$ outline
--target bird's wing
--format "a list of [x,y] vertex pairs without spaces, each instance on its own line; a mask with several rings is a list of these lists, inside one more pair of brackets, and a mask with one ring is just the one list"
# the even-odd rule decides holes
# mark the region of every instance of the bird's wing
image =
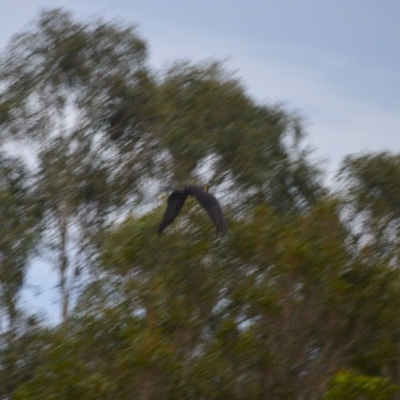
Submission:
[[222,210],[218,202],[217,203],[213,205],[208,208],[205,208],[207,212],[214,224],[216,228],[217,233],[226,233],[227,229]]
[[209,193],[204,192],[201,187],[187,187],[186,190],[188,194],[193,195],[197,199],[201,206],[205,209],[215,226],[218,233],[226,233],[227,229],[222,210],[219,203],[215,197]]
[[173,222],[173,221],[177,216],[182,208],[185,201],[187,197],[187,193],[175,191],[168,197],[167,206],[163,218],[160,224],[158,229],[158,233],[161,234],[167,225]]

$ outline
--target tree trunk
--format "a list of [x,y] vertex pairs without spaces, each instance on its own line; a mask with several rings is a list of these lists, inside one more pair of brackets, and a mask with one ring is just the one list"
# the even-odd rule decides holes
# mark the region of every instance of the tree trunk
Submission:
[[59,262],[60,282],[61,304],[61,313],[62,321],[65,321],[68,313],[69,305],[69,293],[67,273],[68,267],[67,244],[67,219],[65,216],[61,216],[60,233],[60,258]]

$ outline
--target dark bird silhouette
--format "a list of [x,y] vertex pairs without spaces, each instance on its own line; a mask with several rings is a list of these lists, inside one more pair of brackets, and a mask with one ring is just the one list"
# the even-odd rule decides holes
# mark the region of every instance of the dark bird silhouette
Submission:
[[200,204],[206,211],[211,219],[216,229],[217,233],[225,233],[227,229],[222,211],[219,203],[215,197],[208,192],[208,185],[205,185],[203,188],[198,186],[186,186],[182,189],[174,190],[168,198],[166,210],[158,229],[158,233],[161,234],[168,225],[171,224],[178,215],[182,208],[186,200],[189,195],[194,196]]

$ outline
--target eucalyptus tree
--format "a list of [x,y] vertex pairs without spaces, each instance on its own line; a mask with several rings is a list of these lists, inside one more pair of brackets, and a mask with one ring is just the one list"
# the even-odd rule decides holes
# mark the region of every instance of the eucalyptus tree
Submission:
[[25,282],[28,263],[33,257],[40,234],[40,227],[41,213],[40,206],[36,201],[36,197],[30,186],[32,181],[27,170],[19,160],[4,154],[0,154],[0,213],[1,217],[0,232],[0,311],[6,322],[2,327],[12,331],[18,314],[18,301],[22,286]]
[[149,153],[145,153],[148,131],[147,109],[152,91],[152,83],[146,68],[146,46],[133,27],[116,22],[90,21],[77,21],[70,13],[57,9],[41,12],[38,19],[23,31],[13,37],[2,56],[0,66],[0,115],[3,143],[12,142],[20,144],[33,154],[34,166],[41,201],[44,205],[46,228],[45,235],[56,258],[55,267],[59,271],[62,311],[62,318],[67,315],[72,262],[72,254],[79,253],[87,242],[87,231],[94,232],[107,220],[106,216],[139,194],[137,183],[139,179],[144,179],[143,165],[148,164]]
[[343,191],[352,216],[353,226],[359,233],[359,237],[363,239],[361,243],[367,256],[372,260],[376,257],[398,263],[400,246],[400,210],[398,205],[400,196],[400,155],[387,152],[351,155],[345,158],[340,169],[339,176],[343,184]]
[[87,286],[66,325],[60,326],[46,348],[46,356],[31,378],[24,381],[16,390],[16,399],[68,398],[72,395],[85,398],[125,399],[133,394],[138,398],[283,399],[354,398],[358,389],[367,399],[382,392],[377,398],[390,399],[400,381],[398,337],[400,322],[399,270],[369,267],[349,246],[348,231],[340,219],[340,202],[327,198],[289,221],[278,216],[266,204],[255,207],[246,219],[231,222],[230,233],[222,238],[210,239],[210,227],[206,215],[196,213],[192,207],[187,210],[186,217],[193,225],[171,230],[159,239],[150,228],[158,219],[160,209],[139,218],[132,217],[104,232],[99,266],[102,274]]
[[309,149],[304,144],[305,133],[304,124],[300,116],[278,104],[265,104],[258,102],[248,94],[243,85],[237,77],[225,69],[221,63],[212,61],[198,64],[183,62],[175,63],[161,76],[158,93],[158,119],[156,134],[171,158],[170,178],[181,182],[191,176],[197,177],[205,169],[213,184],[223,183],[236,193],[235,202],[246,200],[246,204],[255,204],[266,201],[278,212],[283,213],[290,211],[297,212],[314,203],[323,193],[321,182],[321,171],[318,165],[309,158]]

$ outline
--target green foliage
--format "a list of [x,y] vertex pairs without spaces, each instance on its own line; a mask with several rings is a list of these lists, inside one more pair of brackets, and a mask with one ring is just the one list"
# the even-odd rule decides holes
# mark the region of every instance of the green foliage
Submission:
[[365,211],[369,213],[370,217],[379,219],[386,217],[397,220],[400,216],[398,208],[399,189],[400,179],[400,157],[385,152],[383,153],[348,156],[344,161],[341,170],[341,175],[347,185],[350,197],[359,212]]
[[[399,156],[386,153],[347,157],[342,167],[343,196],[339,199],[321,186],[321,167],[310,160],[301,117],[281,106],[258,104],[248,95],[239,80],[217,62],[200,63],[178,62],[161,75],[146,65],[146,45],[133,28],[117,22],[79,21],[63,10],[43,11],[33,26],[13,38],[0,61],[0,125],[5,145],[11,142],[30,152],[34,163],[29,172],[16,158],[0,157],[0,308],[10,321],[0,338],[0,398],[31,399],[280,399],[399,399],[400,287],[398,225],[398,196]],[[55,269],[59,272],[63,323],[50,327],[20,313],[18,299],[33,250],[52,256]],[[166,203],[154,194],[171,184],[204,178],[208,175],[225,212],[229,234],[216,236],[210,220],[194,199],[188,199],[178,219],[160,236],[155,235]]]
[[70,292],[75,283],[71,271],[82,267],[69,250],[74,247],[78,253],[88,255],[89,238],[104,225],[109,214],[139,195],[137,181],[149,175],[148,161],[142,156],[143,146],[138,150],[138,143],[148,131],[150,115],[148,90],[153,86],[145,67],[146,46],[133,27],[114,23],[75,21],[71,14],[59,9],[41,12],[38,19],[30,28],[14,37],[0,60],[0,80],[2,87],[0,94],[0,118],[4,141],[14,141],[26,149],[32,150],[30,155],[37,165],[34,175],[38,198],[44,209],[45,243],[52,253],[60,278],[59,284],[61,297],[62,317],[65,318],[70,307]]
[[360,399],[371,400],[388,400],[392,399],[395,392],[399,390],[399,387],[390,384],[390,382],[385,378],[361,375],[349,370],[344,370],[338,372],[334,377],[330,385],[331,387],[325,395],[324,399],[329,400],[356,400]]
[[297,115],[287,112],[282,106],[272,106],[258,105],[248,96],[238,80],[224,70],[220,63],[214,62],[202,65],[192,65],[188,63],[178,63],[173,65],[164,76],[159,89],[159,105],[160,113],[159,132],[162,143],[172,156],[173,162],[170,168],[174,178],[179,181],[183,181],[196,172],[196,168],[206,161],[211,165],[212,174],[212,182],[217,183],[232,180],[233,186],[241,191],[243,199],[249,200],[248,196],[243,196],[247,191],[251,191],[252,197],[267,201],[279,212],[297,211],[313,203],[323,191],[320,182],[320,172],[316,165],[312,165],[308,159],[308,153],[301,142],[304,136],[301,120]]
[[348,232],[339,218],[339,202],[322,198],[317,205],[299,217],[285,223],[267,207],[261,205],[241,221],[229,221],[230,235],[221,238],[210,235],[212,229],[206,216],[195,208],[190,208],[178,226],[172,226],[168,234],[155,236],[155,225],[160,216],[159,209],[140,218],[131,217],[122,224],[103,232],[100,238],[99,278],[91,281],[82,293],[74,313],[64,325],[56,328],[56,336],[47,346],[46,359],[31,378],[18,388],[15,398],[67,398],[70,393],[83,398],[126,398],[131,393],[147,398],[168,398],[253,399],[273,397],[281,399],[320,398],[345,393],[347,386],[337,386],[336,380],[328,387],[329,378],[337,367],[357,367],[362,374],[376,373],[376,377],[369,382],[373,394],[374,387],[391,387],[389,379],[379,376],[395,363],[398,356],[397,335],[399,299],[398,272],[360,265],[348,249]]
[[0,154],[0,213],[2,220],[0,227],[0,309],[7,317],[9,326],[12,325],[17,315],[17,302],[20,291],[25,281],[26,271],[29,260],[31,259],[40,235],[40,226],[41,208],[34,200],[34,194],[29,186],[29,173],[18,159]]
[[393,243],[393,235],[397,236],[399,227],[400,215],[398,210],[397,201],[399,195],[398,186],[400,182],[400,159],[398,155],[394,155],[387,153],[348,156],[344,161],[339,175],[346,185],[346,194],[352,205],[355,212],[364,218],[364,228],[370,234],[374,235],[380,245],[380,249],[381,254],[389,250],[387,245]]
[[2,334],[0,341],[0,398],[10,398],[13,393],[28,381],[34,377],[41,366],[47,362],[46,353],[47,349],[52,342],[53,333],[48,329],[42,327],[39,321],[36,317],[20,318],[14,323],[12,338],[8,335]]

